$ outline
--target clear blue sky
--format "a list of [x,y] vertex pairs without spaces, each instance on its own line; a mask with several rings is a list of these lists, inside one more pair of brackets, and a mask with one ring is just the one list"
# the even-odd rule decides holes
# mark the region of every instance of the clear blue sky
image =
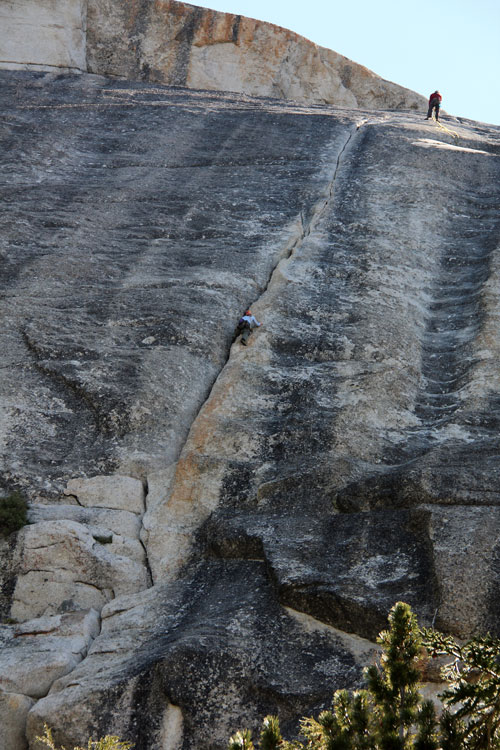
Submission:
[[239,14],[270,22],[292,30],[320,45],[331,49],[367,67],[380,76],[427,96],[437,88],[443,96],[443,108],[453,115],[500,125],[500,0],[422,0],[410,2],[406,0],[215,0],[201,3],[191,0],[191,4],[197,4],[217,10]]

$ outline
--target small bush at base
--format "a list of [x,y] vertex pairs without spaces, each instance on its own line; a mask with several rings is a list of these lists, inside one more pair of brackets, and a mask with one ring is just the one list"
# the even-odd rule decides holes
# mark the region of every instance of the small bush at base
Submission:
[[[73,749],[75,750],[133,750],[133,745],[127,742],[120,741],[118,737],[107,735],[105,737],[98,740],[89,739],[86,748],[78,746]],[[51,731],[47,725],[44,725],[44,732],[43,736],[37,736],[36,739],[51,750],[66,750],[63,747],[59,748],[55,745]]]
[[0,535],[7,536],[13,532],[18,530],[27,524],[27,501],[19,491],[15,491],[6,497],[0,497]]

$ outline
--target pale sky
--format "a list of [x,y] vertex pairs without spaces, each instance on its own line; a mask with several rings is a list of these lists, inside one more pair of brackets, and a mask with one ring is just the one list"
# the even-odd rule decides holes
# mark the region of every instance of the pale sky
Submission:
[[500,125],[500,0],[421,0],[414,2],[399,0],[215,0],[205,3],[191,2],[211,9],[239,14],[276,24],[292,30],[320,45],[331,49],[367,67],[380,76],[427,96],[438,88],[443,96],[443,108],[453,115]]

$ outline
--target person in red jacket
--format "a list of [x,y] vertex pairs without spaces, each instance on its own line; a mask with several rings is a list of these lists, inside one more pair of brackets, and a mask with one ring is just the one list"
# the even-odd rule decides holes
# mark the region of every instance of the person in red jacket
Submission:
[[435,117],[436,121],[439,121],[439,112],[442,99],[441,93],[437,90],[430,95],[429,100],[428,111],[426,119],[430,119],[432,116],[432,112],[434,108],[435,111]]

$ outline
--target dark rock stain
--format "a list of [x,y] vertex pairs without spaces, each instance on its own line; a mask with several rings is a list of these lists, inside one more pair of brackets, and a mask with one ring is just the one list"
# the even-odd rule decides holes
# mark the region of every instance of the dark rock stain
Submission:
[[234,19],[232,29],[232,39],[233,43],[237,44],[238,42],[239,31],[241,23],[242,18],[240,15],[236,15]]

